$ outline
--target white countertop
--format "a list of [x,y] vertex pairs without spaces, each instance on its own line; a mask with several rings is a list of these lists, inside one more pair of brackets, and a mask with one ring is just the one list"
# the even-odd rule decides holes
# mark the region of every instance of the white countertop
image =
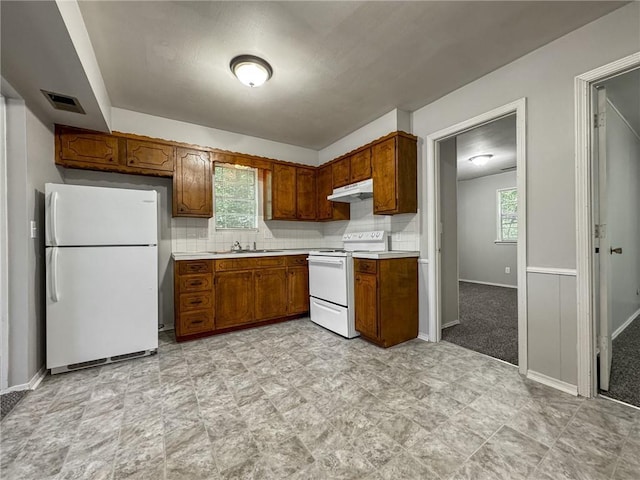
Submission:
[[240,253],[226,252],[222,252],[218,253],[214,252],[176,252],[172,253],[172,258],[177,261],[184,260],[220,259],[235,258],[261,257],[293,255],[299,255],[308,254],[311,249],[282,249],[284,250],[279,250],[264,252],[259,251],[255,252],[244,252]]
[[382,252],[354,252],[353,258],[372,259],[378,260],[385,259],[406,258],[419,257],[420,252],[416,251],[384,251]]

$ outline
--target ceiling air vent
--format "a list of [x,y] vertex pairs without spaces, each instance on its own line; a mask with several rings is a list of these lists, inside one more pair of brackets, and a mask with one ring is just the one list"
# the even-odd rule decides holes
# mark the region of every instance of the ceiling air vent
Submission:
[[77,99],[77,98],[49,91],[41,90],[50,103],[55,109],[60,110],[83,114],[85,114],[84,110]]

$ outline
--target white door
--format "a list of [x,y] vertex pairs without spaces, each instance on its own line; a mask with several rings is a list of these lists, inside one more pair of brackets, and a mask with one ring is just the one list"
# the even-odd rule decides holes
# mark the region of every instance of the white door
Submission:
[[121,246],[117,247],[47,247],[47,368],[55,368],[114,356],[157,348],[158,303],[157,284],[157,247]]
[[[612,305],[610,299],[610,291],[612,283],[611,263],[612,247],[610,241],[608,219],[609,215],[608,178],[609,172],[607,160],[606,135],[606,122],[600,121],[594,139],[597,143],[598,200],[599,226],[599,277],[598,281],[599,293],[599,332],[598,342],[600,353],[599,357],[600,379],[600,389],[605,391],[609,389],[612,354],[611,326],[612,322]],[[607,103],[606,96],[606,90],[603,86],[597,90],[597,100],[598,118],[602,121],[606,116]]]
[[46,246],[118,245],[150,245],[157,244],[157,192],[111,188],[81,186],[61,184],[45,184],[46,204]]

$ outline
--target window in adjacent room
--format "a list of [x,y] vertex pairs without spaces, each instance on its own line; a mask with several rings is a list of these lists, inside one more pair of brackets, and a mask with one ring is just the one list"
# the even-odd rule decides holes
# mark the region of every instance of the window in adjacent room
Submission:
[[497,204],[498,208],[497,223],[497,242],[513,243],[517,241],[518,234],[517,211],[517,188],[508,188],[497,190]]
[[258,174],[257,169],[238,165],[224,164],[216,164],[214,171],[214,201],[216,229],[257,229],[258,195]]

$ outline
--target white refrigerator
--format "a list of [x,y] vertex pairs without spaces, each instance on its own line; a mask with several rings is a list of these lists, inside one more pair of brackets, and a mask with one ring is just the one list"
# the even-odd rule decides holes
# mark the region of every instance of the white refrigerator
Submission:
[[47,367],[53,374],[153,353],[158,348],[158,317],[157,192],[57,184],[45,184],[46,222],[46,349]]

